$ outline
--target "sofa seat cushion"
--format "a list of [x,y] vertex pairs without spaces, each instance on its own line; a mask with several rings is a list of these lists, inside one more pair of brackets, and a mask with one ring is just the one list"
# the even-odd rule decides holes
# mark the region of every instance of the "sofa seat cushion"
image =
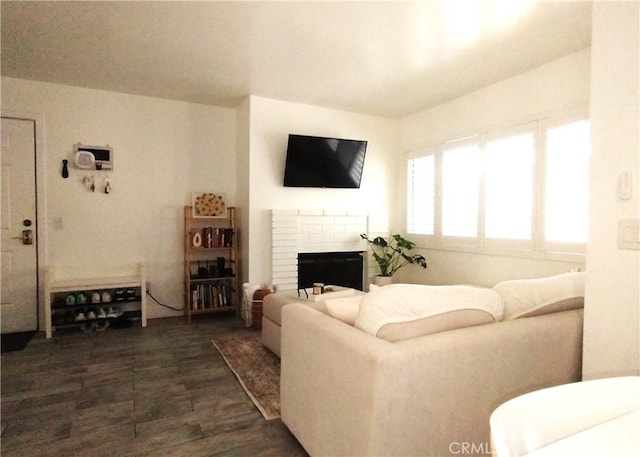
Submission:
[[570,272],[543,278],[503,281],[492,288],[503,296],[504,302],[504,319],[513,319],[533,316],[567,310],[580,308],[584,307],[585,283],[585,272]]
[[491,289],[464,285],[434,286],[411,284],[393,284],[386,286],[372,289],[362,300],[355,324],[356,327],[368,333],[389,341],[400,341],[452,329],[484,324],[501,320],[503,312],[503,300],[499,293]]

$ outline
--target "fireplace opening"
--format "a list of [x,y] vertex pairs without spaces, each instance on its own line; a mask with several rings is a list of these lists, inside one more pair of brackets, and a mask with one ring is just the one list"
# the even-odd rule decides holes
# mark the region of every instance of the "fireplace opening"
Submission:
[[363,290],[363,251],[350,251],[348,252],[330,252],[308,253],[298,253],[298,289],[311,288],[314,283],[323,283],[327,285],[334,285],[348,287],[358,290]]

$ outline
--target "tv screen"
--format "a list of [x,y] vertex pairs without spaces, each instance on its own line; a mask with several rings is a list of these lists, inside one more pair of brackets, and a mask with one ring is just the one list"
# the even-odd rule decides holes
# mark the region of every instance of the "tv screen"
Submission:
[[284,180],[284,187],[313,187],[336,188],[359,188],[366,154],[367,141],[319,137],[289,134],[285,167]]

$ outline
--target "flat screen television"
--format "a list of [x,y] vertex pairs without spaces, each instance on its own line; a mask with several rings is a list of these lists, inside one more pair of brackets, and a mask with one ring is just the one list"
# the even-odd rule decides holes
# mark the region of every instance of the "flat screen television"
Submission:
[[284,187],[355,188],[359,188],[363,170],[367,145],[367,141],[309,136],[289,134],[285,166],[284,181]]

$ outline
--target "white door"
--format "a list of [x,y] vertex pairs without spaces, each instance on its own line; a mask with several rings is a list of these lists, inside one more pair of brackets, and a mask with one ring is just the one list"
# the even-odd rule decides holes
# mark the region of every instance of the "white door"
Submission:
[[2,333],[37,330],[38,324],[37,278],[36,219],[35,144],[34,121],[29,120],[2,118],[0,151],[1,161],[1,276],[0,315]]

